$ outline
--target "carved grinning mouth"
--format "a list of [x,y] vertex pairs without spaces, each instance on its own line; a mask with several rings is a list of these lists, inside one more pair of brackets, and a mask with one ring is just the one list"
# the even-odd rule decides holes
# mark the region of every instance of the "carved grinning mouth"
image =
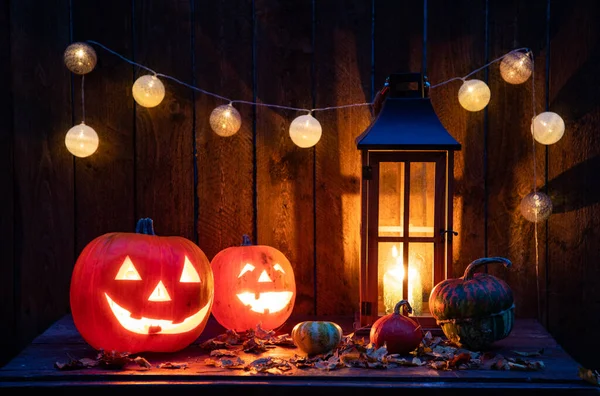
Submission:
[[256,298],[255,293],[248,292],[237,294],[238,299],[245,305],[250,307],[252,311],[259,313],[274,313],[282,310],[288,305],[292,298],[293,292],[286,291],[282,292],[266,292],[260,293],[258,298]]
[[194,314],[186,318],[182,322],[175,324],[169,320],[147,318],[143,317],[139,319],[132,318],[130,312],[116,303],[105,293],[106,299],[114,315],[122,326],[126,329],[137,334],[176,334],[189,332],[198,326],[207,315],[212,298],[204,307]]

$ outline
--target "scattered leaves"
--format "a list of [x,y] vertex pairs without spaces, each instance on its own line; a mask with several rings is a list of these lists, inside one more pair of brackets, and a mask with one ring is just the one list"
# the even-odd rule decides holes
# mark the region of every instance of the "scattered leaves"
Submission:
[[185,369],[189,366],[188,365],[187,363],[181,363],[183,362],[178,363],[170,362],[165,362],[167,363],[162,363],[157,366],[160,369]]
[[245,366],[245,362],[238,356],[233,359],[225,358],[217,359],[213,359],[207,358],[204,363],[207,365],[212,366],[223,368],[236,369],[243,369]]
[[521,358],[517,358],[505,357],[498,355],[495,361],[491,364],[491,369],[496,370],[502,370],[509,371],[507,370],[524,371],[537,371],[546,367],[542,361],[526,360]]
[[129,352],[125,352],[111,351],[107,352],[101,349],[96,357],[100,367],[107,369],[116,370],[120,370],[122,369],[133,360],[129,356]]
[[513,350],[512,352],[524,357],[535,357],[543,355],[544,351],[544,348],[540,349],[541,350],[530,352],[526,352]]
[[578,376],[584,380],[594,385],[599,386],[600,386],[600,373],[596,370],[592,370],[581,367],[579,367],[578,372]]
[[149,369],[152,367],[150,363],[144,358],[140,356],[137,357],[132,360],[140,366],[140,367]]
[[212,357],[216,357],[231,356],[229,357],[237,356],[238,352],[234,350],[224,349],[215,349],[210,352],[210,356]]
[[58,362],[54,363],[54,367],[60,370],[75,370],[89,368],[98,366],[98,367],[111,370],[119,370],[124,369],[129,363],[134,363],[143,368],[150,369],[151,365],[146,359],[140,356],[133,358],[129,358],[129,353],[125,352],[112,351],[108,352],[100,350],[95,359],[88,358],[76,359],[68,355],[70,360],[66,363]]

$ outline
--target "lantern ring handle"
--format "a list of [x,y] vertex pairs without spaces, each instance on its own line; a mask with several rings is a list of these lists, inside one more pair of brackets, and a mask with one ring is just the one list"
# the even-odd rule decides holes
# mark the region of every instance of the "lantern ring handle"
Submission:
[[458,233],[458,232],[455,231],[450,229],[451,230],[442,230],[440,231],[440,235],[442,238],[442,239],[444,238],[446,233],[450,233],[457,237]]

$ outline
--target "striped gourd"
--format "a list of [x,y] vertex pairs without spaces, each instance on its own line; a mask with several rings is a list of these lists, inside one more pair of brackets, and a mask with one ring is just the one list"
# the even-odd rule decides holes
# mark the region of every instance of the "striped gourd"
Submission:
[[314,355],[326,353],[334,349],[341,342],[342,336],[342,330],[340,326],[333,322],[323,321],[305,321],[295,325],[291,334],[293,340],[296,346],[308,355]]
[[429,300],[429,308],[432,315],[437,321],[446,336],[452,341],[460,346],[476,350],[486,349],[492,342],[505,338],[510,334],[514,321],[514,301],[511,289],[504,281],[492,275],[483,273],[473,273],[476,268],[489,263],[503,263],[508,269],[512,264],[509,260],[501,257],[479,258],[468,265],[463,276],[456,279],[447,279],[439,283],[432,289]]

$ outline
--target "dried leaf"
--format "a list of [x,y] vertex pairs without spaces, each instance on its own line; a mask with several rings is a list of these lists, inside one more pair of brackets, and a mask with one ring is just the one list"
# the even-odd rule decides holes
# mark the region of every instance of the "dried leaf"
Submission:
[[277,336],[273,338],[270,342],[274,345],[285,347],[296,347],[296,346],[292,338],[287,334],[282,334],[284,335]]
[[210,352],[210,356],[213,357],[231,356],[229,357],[237,356],[238,352],[239,351],[234,350],[222,349],[215,349]]
[[544,351],[544,348],[540,349],[541,350],[530,352],[526,352],[513,350],[512,352],[513,352],[521,356],[528,357],[535,357],[543,355]]
[[600,373],[596,370],[593,371],[589,369],[587,369],[583,367],[579,367],[578,372],[578,376],[584,380],[594,385],[599,386],[600,386]]
[[140,367],[147,368],[151,368],[151,364],[144,358],[140,356],[137,357],[133,359],[135,363],[137,363]]
[[88,358],[82,358],[78,360],[87,368],[97,366],[99,364],[97,360]]
[[234,369],[240,369],[244,368],[245,363],[239,356],[234,359],[228,359],[224,358],[220,359],[213,359],[207,358],[204,362],[205,365],[218,367]]
[[261,323],[260,323],[256,325],[255,333],[254,336],[257,337],[262,340],[270,340],[274,338],[275,331],[271,330],[265,330],[261,327]]
[[158,368],[163,369],[185,369],[189,366],[188,365],[187,363],[181,363],[165,362],[167,363],[163,363],[159,364]]
[[469,363],[471,359],[471,355],[468,353],[461,353],[457,355],[456,355],[449,360],[448,361],[448,365],[447,365],[449,369],[457,367],[461,365]]
[[437,370],[446,370],[447,368],[447,362],[445,361],[433,361],[432,363],[431,361],[430,367]]
[[208,340],[199,345],[200,348],[206,350],[224,349],[228,347],[229,345],[225,342],[214,339],[215,338]]
[[373,344],[369,344],[365,353],[368,360],[372,362],[375,361],[381,361],[383,357],[387,354],[387,348],[385,345],[379,348],[376,348]]
[[243,342],[242,347],[243,351],[249,353],[260,353],[266,351],[266,349],[265,342],[257,338],[252,338]]
[[58,362],[58,361],[54,363],[54,367],[60,370],[68,371],[73,370],[77,370],[87,368],[80,360],[75,359],[71,359],[66,363]]
[[97,356],[98,361],[100,366],[104,368],[109,369],[119,370],[124,368],[132,360],[129,356],[129,352],[123,352],[113,351],[107,352],[103,350],[100,350]]
[[236,331],[232,329],[227,329],[226,332],[214,338],[215,341],[223,342],[227,344],[233,345],[241,343],[242,338]]

